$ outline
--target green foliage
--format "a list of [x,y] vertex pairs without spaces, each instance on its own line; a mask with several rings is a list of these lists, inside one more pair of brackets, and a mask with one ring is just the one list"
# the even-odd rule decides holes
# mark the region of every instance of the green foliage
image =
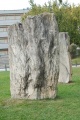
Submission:
[[46,100],[23,100],[9,99],[11,98],[9,88],[10,90],[9,79],[9,72],[0,72],[0,120],[80,120],[80,68],[74,68],[73,70],[73,74],[72,81],[74,82],[67,84],[58,84],[58,95],[56,99],[54,100],[50,99]]
[[80,26],[80,5],[76,6],[75,5],[71,6],[66,2],[64,4],[62,0],[55,0],[52,2],[48,1],[50,2],[44,4],[43,6],[37,5],[34,3],[34,0],[30,0],[29,2],[31,6],[31,8],[26,14],[22,16],[22,21],[24,21],[28,15],[35,15],[40,14],[44,12],[54,12],[58,23],[60,33],[61,32],[68,32],[70,36],[70,43],[74,43],[80,46],[80,28],[79,30]]
[[73,43],[70,45],[70,49],[69,49],[71,56],[71,58],[75,58],[76,57],[77,49],[76,51],[77,45]]
[[35,6],[34,1],[35,0],[30,0],[29,3],[32,7],[33,8]]
[[80,6],[77,7],[75,6],[72,7],[70,6],[65,7],[67,8],[61,7],[61,12],[60,12],[62,16],[61,19],[58,17],[60,21],[59,25],[59,29],[62,33],[63,31],[66,32],[67,31],[69,33],[70,37],[70,43],[74,43],[78,45],[80,45],[80,35],[78,29],[79,24],[80,26]]

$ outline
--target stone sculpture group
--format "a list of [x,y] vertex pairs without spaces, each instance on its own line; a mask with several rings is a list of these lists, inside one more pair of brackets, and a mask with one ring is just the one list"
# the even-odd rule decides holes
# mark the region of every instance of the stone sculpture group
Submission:
[[57,85],[58,81],[61,82],[68,83],[71,79],[71,72],[70,61],[70,57],[68,49],[69,45],[69,38],[68,33],[59,33],[57,22],[54,14],[52,13],[44,13],[39,15],[33,16],[28,16],[23,23],[17,23],[9,27],[8,37],[9,39],[9,53],[10,73],[10,84],[11,96],[12,98],[33,99],[40,99],[51,98],[55,98],[57,94]]

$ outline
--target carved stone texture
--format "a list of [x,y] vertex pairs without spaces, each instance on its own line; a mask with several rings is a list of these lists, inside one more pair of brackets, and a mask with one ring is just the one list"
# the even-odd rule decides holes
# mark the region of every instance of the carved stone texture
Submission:
[[57,89],[57,85],[59,73],[59,42],[58,37],[59,33],[58,30],[58,26],[55,17],[53,13],[44,13],[36,16],[28,16],[24,22],[25,23],[18,23],[14,25],[10,26],[8,34],[9,36],[9,53],[10,73],[10,86],[11,94],[12,98],[16,98],[35,99],[56,98]]
[[59,35],[59,41],[60,55],[60,65],[59,69],[60,67],[59,76],[59,80],[57,81],[64,83],[69,83],[71,80],[72,71],[71,58],[69,50],[70,43],[70,39],[68,33],[66,32],[60,32]]

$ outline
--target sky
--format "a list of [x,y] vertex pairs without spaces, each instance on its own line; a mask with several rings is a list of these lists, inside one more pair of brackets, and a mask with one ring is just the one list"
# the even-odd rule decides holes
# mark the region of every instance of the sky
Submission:
[[[1,1],[0,4],[0,10],[10,10],[23,9],[27,9],[25,8],[30,7],[29,2],[29,0],[0,0]],[[50,0],[35,0],[33,1],[37,4],[43,5],[46,1],[46,3]],[[67,0],[68,2],[68,3],[72,4],[73,2],[75,5],[80,4],[80,0]],[[67,1],[65,0],[63,0],[63,1]],[[51,0],[51,1],[52,1],[53,0]]]

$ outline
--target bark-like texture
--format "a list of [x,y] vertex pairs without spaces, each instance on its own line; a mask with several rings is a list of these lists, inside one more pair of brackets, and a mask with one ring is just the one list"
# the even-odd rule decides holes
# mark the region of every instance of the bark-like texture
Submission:
[[28,16],[26,20],[25,20],[23,24],[19,23],[18,23],[14,25],[10,26],[9,31],[9,54],[10,72],[10,86],[11,94],[12,98],[18,98],[35,99],[54,98],[56,97],[57,87],[58,78],[59,74],[59,43],[58,36],[59,32],[58,31],[58,26],[55,17],[53,13],[45,13],[35,16]]
[[59,80],[59,82],[68,83],[71,81],[72,70],[71,59],[70,53],[69,50],[70,44],[70,40],[69,36],[67,32],[60,32],[59,35],[59,42],[60,46],[59,44],[60,52],[60,65],[59,78],[58,82]]

